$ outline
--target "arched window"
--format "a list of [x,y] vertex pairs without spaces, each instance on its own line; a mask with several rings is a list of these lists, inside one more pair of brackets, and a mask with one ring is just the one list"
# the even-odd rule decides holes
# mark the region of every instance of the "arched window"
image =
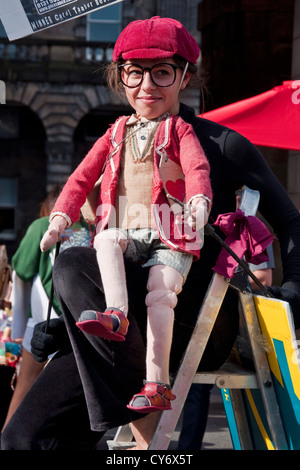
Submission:
[[44,198],[46,193],[46,179],[47,163],[45,151],[45,144],[46,136],[44,126],[38,117],[29,107],[18,104],[5,104],[0,106],[0,241],[16,243],[17,237],[23,233],[31,221],[38,216],[39,204]]
[[[99,9],[87,15],[86,24],[86,39],[89,41],[106,42],[112,42],[112,47],[106,51],[106,59],[111,62],[112,56],[113,46],[116,41],[121,31],[122,21],[122,2],[120,2],[107,7]],[[103,48],[97,48],[95,52],[95,60],[102,63],[103,57]],[[86,54],[87,60],[92,60],[92,51],[87,47]]]

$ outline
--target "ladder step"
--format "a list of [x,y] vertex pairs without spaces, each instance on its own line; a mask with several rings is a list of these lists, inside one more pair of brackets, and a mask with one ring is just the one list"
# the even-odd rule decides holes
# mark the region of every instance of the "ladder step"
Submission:
[[132,441],[133,437],[130,426],[128,423],[127,425],[119,426],[113,440],[107,440],[106,442],[108,446],[109,450],[124,450],[136,446],[136,443]]
[[256,373],[240,366],[234,363],[228,362],[217,371],[196,373],[192,383],[209,384],[215,384],[218,388],[241,389],[255,389],[259,388]]
[[136,443],[131,441],[127,442],[125,441],[119,442],[114,439],[112,440],[107,440],[106,443],[108,447],[108,450],[124,450],[135,447],[136,445]]

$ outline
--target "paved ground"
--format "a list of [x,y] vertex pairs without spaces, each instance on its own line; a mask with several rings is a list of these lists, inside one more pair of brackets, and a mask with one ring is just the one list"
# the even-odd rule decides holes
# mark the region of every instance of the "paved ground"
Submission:
[[[229,431],[222,401],[220,391],[216,388],[212,389],[208,421],[202,445],[202,450],[231,450],[233,449]],[[172,438],[169,448],[169,450],[176,450],[181,427],[181,419],[180,419]],[[114,439],[115,431],[117,430],[113,430],[107,433],[102,440],[98,450],[109,450],[106,441]]]
[[233,450],[233,448],[223,404],[221,397],[220,391],[216,387],[211,395],[209,415],[207,426],[203,441],[202,450]]

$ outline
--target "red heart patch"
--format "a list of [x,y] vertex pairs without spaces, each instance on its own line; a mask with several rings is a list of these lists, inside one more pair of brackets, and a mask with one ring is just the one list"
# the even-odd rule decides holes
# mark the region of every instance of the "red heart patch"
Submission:
[[166,189],[169,194],[182,202],[184,202],[185,198],[185,183],[184,179],[180,178],[175,181],[169,180],[166,183]]

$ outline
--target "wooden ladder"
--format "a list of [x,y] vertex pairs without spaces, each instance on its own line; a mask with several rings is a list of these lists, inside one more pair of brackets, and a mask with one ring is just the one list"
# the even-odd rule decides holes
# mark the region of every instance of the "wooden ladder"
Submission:
[[[222,389],[229,389],[232,394],[232,403],[242,449],[253,449],[244,408],[241,402],[240,391],[244,389],[260,389],[264,408],[274,448],[280,450],[288,449],[287,442],[279,410],[276,394],[272,382],[272,378],[260,328],[255,305],[247,273],[242,270],[237,270],[231,282],[217,273],[213,274],[210,284],[200,310],[195,327],[172,386],[172,391],[177,397],[172,404],[172,411],[163,412],[148,450],[167,450],[181,413],[187,396],[192,383],[202,383],[215,384]],[[254,371],[246,369],[235,363],[226,363],[220,370],[212,372],[196,372],[206,347],[227,291],[231,284],[239,291],[240,309],[246,329],[254,366]],[[107,441],[110,449],[132,446],[132,436],[129,425],[120,428],[112,441]],[[256,214],[259,197],[259,193],[246,189],[240,207],[246,215]]]

